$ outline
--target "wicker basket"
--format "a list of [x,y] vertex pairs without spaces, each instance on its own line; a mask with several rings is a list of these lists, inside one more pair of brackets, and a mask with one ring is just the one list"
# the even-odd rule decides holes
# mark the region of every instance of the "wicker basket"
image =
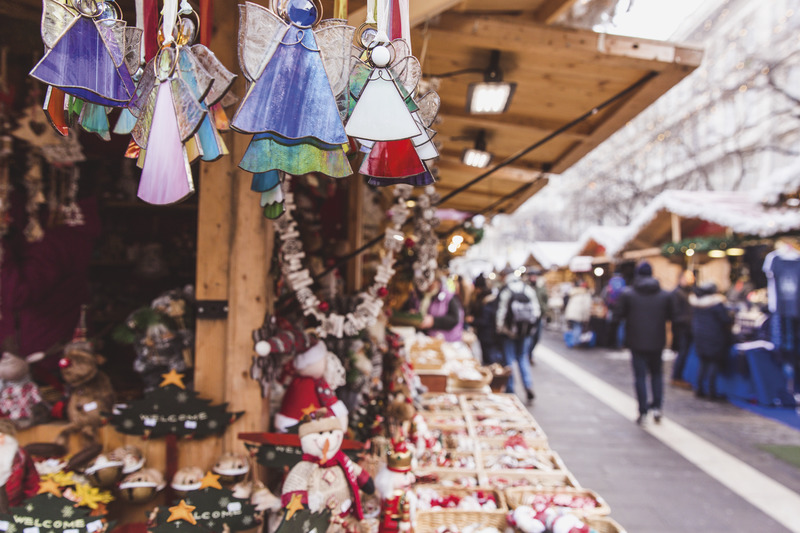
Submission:
[[[537,459],[543,465],[534,468],[496,467],[493,466],[501,452],[493,453],[489,451],[485,451],[481,453],[481,465],[487,474],[507,471],[512,470],[519,471],[542,472],[563,472],[567,470],[563,462],[556,452],[549,450],[533,450]],[[510,453],[505,455],[515,456],[519,458],[525,458],[520,454],[516,454]]]
[[505,490],[506,489],[520,487],[538,489],[561,488],[565,487],[572,488],[580,488],[580,484],[572,474],[565,470],[560,470],[552,472],[539,472],[535,470],[499,470],[486,472],[481,474],[481,482],[486,485]]
[[465,411],[488,412],[509,412],[513,410],[524,413],[528,413],[527,409],[516,394],[508,393],[494,393],[492,394],[467,394],[461,396],[462,406]]
[[480,466],[480,459],[476,453],[467,451],[463,452],[443,450],[443,454],[445,452],[449,459],[457,461],[473,457],[475,466],[474,468],[466,468],[462,466],[451,466],[447,465],[441,466],[435,463],[424,462],[420,461],[419,470],[442,469],[475,470]]
[[508,511],[503,492],[484,487],[455,488],[438,485],[432,485],[434,489],[441,495],[456,495],[465,496],[479,491],[493,493],[496,499],[498,509],[494,511],[469,511],[454,509],[418,510],[416,514],[417,527],[413,530],[417,533],[428,532],[432,533],[442,526],[454,525],[462,528],[472,525],[494,526],[503,531],[506,525],[506,515]]
[[576,508],[569,510],[579,516],[605,516],[610,514],[610,508],[603,498],[593,491],[588,489],[580,488],[560,488],[538,489],[523,487],[509,488],[504,490],[506,500],[511,509],[524,505],[528,505],[531,498],[537,495],[554,496],[563,495],[583,497],[592,499],[597,503],[593,509]]
[[421,414],[428,426],[433,428],[452,427],[466,427],[467,422],[462,413],[454,411],[423,411]]
[[433,393],[425,393],[419,396],[418,401],[424,412],[462,412],[459,397],[453,394]]
[[[489,451],[504,451],[509,438],[505,437],[478,437],[476,440],[478,449]],[[523,439],[524,443],[528,448],[535,449],[549,449],[548,439],[543,436],[539,438],[527,438]]]
[[599,533],[627,533],[625,529],[616,521],[609,517],[585,517],[584,522]]
[[[428,469],[414,472],[417,485],[432,484],[458,488],[463,487],[477,487],[479,484],[478,478],[479,474],[477,470],[455,469]],[[462,484],[465,479],[470,480],[468,485]]]
[[492,381],[493,377],[492,373],[490,370],[481,367],[476,370],[482,375],[482,379],[465,379],[459,378],[457,374],[451,373],[449,377],[449,387],[455,389],[480,389],[488,385]]

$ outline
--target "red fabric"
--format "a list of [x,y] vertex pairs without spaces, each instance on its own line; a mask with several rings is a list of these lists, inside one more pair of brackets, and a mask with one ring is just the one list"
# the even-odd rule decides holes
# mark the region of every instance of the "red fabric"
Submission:
[[330,461],[322,463],[320,458],[307,454],[303,454],[302,461],[315,463],[324,468],[341,467],[344,473],[353,495],[354,504],[351,509],[359,520],[364,519],[360,495],[360,488],[371,478],[367,475],[365,481],[361,482],[362,476],[355,474],[354,463],[339,449]]
[[[4,242],[3,266],[0,270],[0,305],[2,312],[0,319],[0,340],[17,333],[20,354],[24,356],[39,351],[46,351],[57,344],[70,341],[79,319],[81,305],[89,301],[89,267],[94,243],[100,232],[100,222],[95,199],[86,198],[77,202],[85,218],[85,225],[45,227],[44,240],[30,244],[21,236],[13,242]],[[60,353],[52,353],[44,361],[33,365],[34,378],[41,382],[47,382],[46,373],[57,375]]]
[[200,26],[200,30],[199,41],[201,45],[210,46],[212,34],[213,26],[214,0],[200,0],[199,10]]
[[157,39],[159,14],[158,13],[158,0],[144,0],[144,33],[143,38],[145,53],[145,61],[148,61],[156,55],[158,48],[158,43]]
[[402,21],[400,13],[400,6],[398,0],[391,0],[391,18],[390,39],[392,40],[402,38]]
[[305,376],[294,376],[283,397],[279,412],[286,417],[298,420],[302,418],[304,412],[315,411],[323,407],[329,408],[339,400],[323,378],[317,379]]
[[25,451],[19,448],[12,464],[12,472],[5,486],[9,507],[19,506],[23,500],[33,497],[37,494],[39,487],[39,477],[32,460]]
[[423,173],[427,170],[418,155],[411,139],[392,141],[380,141],[375,143],[372,149],[364,160],[359,171],[362,175],[381,178],[400,178]]

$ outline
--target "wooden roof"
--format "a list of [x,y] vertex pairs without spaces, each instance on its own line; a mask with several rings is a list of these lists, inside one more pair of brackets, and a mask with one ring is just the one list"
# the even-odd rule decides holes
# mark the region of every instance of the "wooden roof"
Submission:
[[[500,64],[504,79],[518,84],[508,112],[500,115],[471,115],[465,110],[468,83],[483,81],[481,72],[439,78],[442,104],[436,139],[441,145],[437,190],[444,195],[483,172],[460,163],[461,151],[473,145],[475,135],[481,129],[486,130],[487,150],[495,154],[493,165],[524,149],[610,98],[652,75],[636,90],[525,156],[515,163],[446,202],[445,206],[477,213],[498,202],[491,212],[511,212],[545,185],[541,172],[561,173],[606,139],[698,66],[703,55],[699,50],[667,43],[600,34],[585,30],[561,28],[551,24],[577,0],[410,0],[410,17],[413,25],[412,45],[427,78],[463,69],[487,69],[491,49],[501,50]],[[357,26],[364,20],[366,9],[351,1],[350,23]]]

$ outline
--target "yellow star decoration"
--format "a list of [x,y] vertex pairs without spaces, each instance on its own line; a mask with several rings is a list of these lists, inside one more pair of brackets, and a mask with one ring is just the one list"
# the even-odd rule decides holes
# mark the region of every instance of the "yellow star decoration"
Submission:
[[305,408],[304,408],[300,411],[305,415],[310,415],[316,411],[317,411],[317,407],[312,404],[309,404],[309,406]]
[[37,493],[38,494],[50,493],[60,498],[62,495],[60,488],[57,482],[51,478],[52,479],[45,479],[40,481],[39,489]]
[[222,476],[211,473],[209,470],[201,481],[200,489],[209,488],[222,489],[222,487],[218,480]]
[[105,504],[110,503],[113,499],[112,495],[106,491],[102,491],[98,488],[85,483],[81,484],[77,484],[75,488],[75,494],[78,506],[86,506],[93,510],[98,508],[99,504]]
[[196,521],[192,513],[192,511],[197,507],[186,504],[184,500],[183,500],[176,506],[168,508],[171,514],[167,520],[168,523],[177,520],[184,520],[196,526]]
[[301,494],[294,494],[286,508],[288,511],[286,518],[287,521],[291,519],[296,512],[305,508],[301,502],[302,498]]
[[159,386],[164,387],[171,384],[175,385],[182,389],[186,389],[183,380],[184,374],[180,374],[173,369],[168,373],[161,375],[163,380]]
[[42,481],[48,480],[52,480],[60,487],[64,487],[74,485],[73,473],[71,470],[70,472],[58,471],[58,472],[47,474],[41,477]]

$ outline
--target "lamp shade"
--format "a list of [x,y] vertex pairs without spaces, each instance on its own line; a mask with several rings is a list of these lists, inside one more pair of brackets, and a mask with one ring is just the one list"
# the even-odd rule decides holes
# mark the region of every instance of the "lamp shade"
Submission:
[[498,114],[506,111],[516,88],[516,82],[490,81],[485,81],[478,83],[472,83],[468,85],[467,102],[467,111],[472,114]]

